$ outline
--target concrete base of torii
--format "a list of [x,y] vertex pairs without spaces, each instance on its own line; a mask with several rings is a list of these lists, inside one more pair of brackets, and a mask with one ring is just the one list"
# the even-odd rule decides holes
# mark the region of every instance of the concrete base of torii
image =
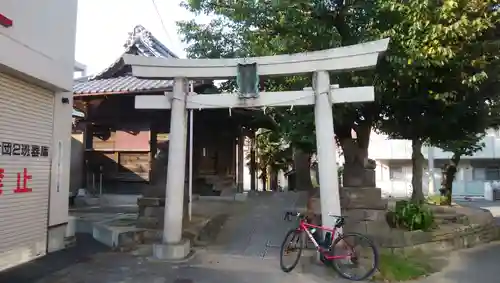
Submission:
[[179,243],[157,244],[153,244],[153,257],[157,259],[164,260],[181,260],[186,258],[192,253],[191,244],[188,239],[182,239]]

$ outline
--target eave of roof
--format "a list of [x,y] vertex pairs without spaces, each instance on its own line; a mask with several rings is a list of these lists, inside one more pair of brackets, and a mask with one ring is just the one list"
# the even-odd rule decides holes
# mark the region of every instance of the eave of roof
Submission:
[[151,80],[138,78],[128,75],[130,76],[123,76],[105,79],[93,80],[85,82],[75,83],[73,90],[75,96],[89,95],[106,94],[129,93],[156,91],[164,91],[170,89],[173,85],[173,81],[169,80]]

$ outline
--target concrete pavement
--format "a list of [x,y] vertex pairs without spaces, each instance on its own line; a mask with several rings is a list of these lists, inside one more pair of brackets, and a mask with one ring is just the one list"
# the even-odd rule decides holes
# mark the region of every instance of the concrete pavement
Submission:
[[[251,196],[242,210],[231,217],[221,231],[215,245],[204,250],[199,250],[192,259],[184,263],[174,264],[141,257],[136,257],[130,254],[113,252],[84,234],[78,238],[78,246],[43,258],[15,269],[0,274],[0,282],[13,283],[155,283],[235,283],[256,282],[277,283],[286,282],[297,283],[301,282],[316,283],[336,282],[343,283],[348,281],[332,279],[327,273],[332,271],[319,266],[302,265],[289,274],[282,272],[279,267],[279,247],[286,231],[294,224],[282,221],[284,211],[295,208],[301,199],[299,195],[291,192],[278,194],[268,193]],[[308,263],[305,257],[303,263]]]
[[444,270],[421,280],[414,281],[414,283],[472,283],[476,282],[487,283],[496,283],[500,282],[500,270],[499,266],[500,260],[500,242],[494,242],[483,246],[453,253],[450,255],[449,264]]
[[[475,282],[490,283],[496,283],[500,282],[500,270],[499,266],[500,260],[500,242],[496,241],[482,246],[456,252],[450,255],[448,266],[442,271],[427,278],[415,281],[415,283],[471,283]],[[461,199],[456,199],[455,202],[460,205],[485,209],[489,210],[495,218],[500,226],[500,201],[493,202],[487,201],[481,199],[473,199],[469,201]]]
[[288,210],[292,210],[301,205],[299,202],[305,202],[305,195],[293,192],[281,193],[263,192],[259,192],[258,195],[250,195],[246,203],[246,209],[245,213],[233,214],[228,220],[221,231],[215,245],[209,251],[219,254],[244,256],[246,257],[277,258],[281,243],[287,231],[297,224],[292,222],[283,221],[284,212]]
[[[6,273],[0,273],[0,282],[11,283],[128,283],[240,283],[253,282],[280,283],[284,282],[301,283],[346,283],[347,281],[330,277],[331,270],[318,266],[305,271],[299,269],[288,274],[281,272],[277,261],[272,258],[268,258],[213,254],[208,251],[200,251],[192,261],[180,264],[173,264],[153,261],[127,254],[110,252],[97,243],[85,243],[80,239],[80,251],[87,250],[88,252],[78,254],[71,250],[63,254],[55,254],[37,262],[32,263]],[[489,283],[499,283],[498,266],[500,251],[500,243],[493,243],[484,246],[454,253],[450,255],[450,265],[441,272],[412,283],[472,283],[476,282]]]
[[494,201],[496,202],[488,201],[487,201],[483,199],[473,199],[469,201],[467,201],[463,199],[455,199],[457,200],[453,200],[459,205],[472,207],[485,209],[490,211],[497,221],[498,225],[500,225],[500,201]]
[[[279,269],[279,246],[286,230],[294,224],[282,221],[283,212],[296,206],[301,198],[293,193],[283,194],[269,194],[250,197],[245,208],[228,220],[221,232],[215,246],[198,251],[194,258],[184,263],[175,264],[157,261],[124,253],[115,253],[84,235],[79,236],[78,246],[48,256],[7,272],[0,273],[0,282],[11,283],[191,283],[238,283],[253,282],[280,283],[284,282],[299,283],[345,283],[350,281],[335,278],[332,270],[319,266],[308,264],[306,258],[302,258],[302,265],[287,275]],[[500,244],[499,242],[451,254],[449,265],[441,272],[412,283],[471,283],[475,282],[490,283],[500,283],[500,269],[497,264],[500,260]],[[500,202],[492,203],[474,201],[460,204],[491,209],[495,216],[500,217]]]

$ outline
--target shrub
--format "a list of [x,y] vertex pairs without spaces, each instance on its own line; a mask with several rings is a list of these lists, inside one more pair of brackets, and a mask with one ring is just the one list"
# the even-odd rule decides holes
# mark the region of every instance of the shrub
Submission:
[[396,205],[394,211],[389,211],[386,216],[388,224],[392,227],[397,228],[404,228],[410,231],[419,230],[429,230],[434,224],[434,216],[431,210],[421,203],[412,202],[403,200],[396,202]]

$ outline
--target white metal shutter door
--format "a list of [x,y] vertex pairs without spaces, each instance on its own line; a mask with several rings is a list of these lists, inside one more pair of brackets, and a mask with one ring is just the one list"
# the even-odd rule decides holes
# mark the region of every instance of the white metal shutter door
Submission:
[[50,146],[52,142],[52,133],[54,98],[54,94],[50,91],[23,81],[8,75],[0,73],[0,174],[1,183],[0,206],[0,271],[31,260],[46,253],[50,168]]

